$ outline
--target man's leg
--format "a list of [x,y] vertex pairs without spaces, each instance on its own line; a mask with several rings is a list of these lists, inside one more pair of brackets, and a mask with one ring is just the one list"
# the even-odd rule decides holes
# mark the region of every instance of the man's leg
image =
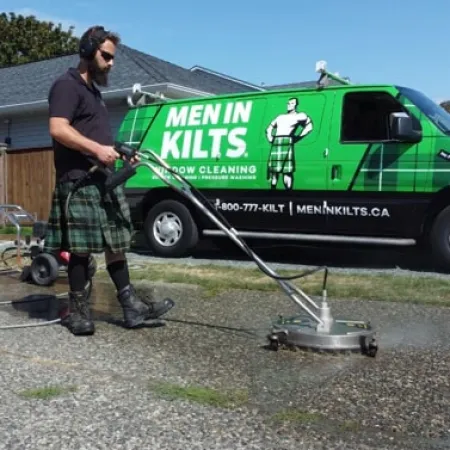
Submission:
[[294,150],[291,143],[289,141],[289,147],[287,151],[284,163],[283,172],[284,176],[283,179],[284,185],[287,190],[292,190],[293,186],[295,167],[294,156]]
[[70,291],[69,294],[69,315],[62,319],[62,324],[66,326],[75,335],[92,335],[95,331],[95,326],[91,316],[90,307],[88,296],[87,284],[90,282],[88,273],[89,261],[89,254],[71,254],[68,266],[68,275]]
[[285,187],[287,190],[291,190],[293,185],[293,174],[285,174],[284,177],[284,183]]
[[278,175],[275,173],[273,173],[271,180],[271,187],[272,189],[276,189],[276,188],[278,181]]
[[105,252],[105,260],[108,272],[117,290],[117,297],[123,309],[125,324],[126,328],[132,328],[137,326],[150,319],[155,319],[164,314],[173,307],[173,303],[169,300],[165,300],[160,302],[145,302],[137,296],[133,286],[130,281],[129,271],[126,256],[122,253],[112,253],[107,249]]
[[123,253],[113,253],[107,249],[105,249],[105,261],[107,269],[111,279],[115,285],[117,291],[119,292],[130,284],[130,281],[128,267],[126,257]]

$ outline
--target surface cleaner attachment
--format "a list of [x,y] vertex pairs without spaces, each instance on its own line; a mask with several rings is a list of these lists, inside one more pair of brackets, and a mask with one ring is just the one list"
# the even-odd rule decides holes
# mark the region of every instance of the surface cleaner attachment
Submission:
[[[326,284],[328,276],[328,269],[319,267],[291,277],[281,277],[254,253],[231,225],[227,221],[196,188],[173,169],[153,151],[146,149],[137,150],[122,143],[116,143],[115,148],[125,159],[124,166],[109,177],[107,184],[108,189],[113,189],[120,184],[124,183],[136,173],[138,167],[143,166],[148,168],[170,187],[188,199],[249,256],[263,273],[277,281],[282,290],[304,311],[303,315],[299,315],[288,318],[279,317],[272,325],[272,329],[268,336],[269,348],[276,350],[281,346],[306,348],[325,351],[359,351],[366,355],[375,357],[378,348],[375,336],[375,332],[370,323],[351,319],[334,319],[327,301],[327,293]],[[316,304],[307,294],[288,281],[304,277],[324,269],[323,292],[320,304]],[[130,163],[135,156],[139,156],[138,162]]]
[[[326,283],[329,269],[325,268],[321,301],[318,305],[306,294],[300,289],[285,282],[279,282],[284,290],[306,313],[289,317],[279,317],[272,325],[272,332],[268,335],[269,347],[273,350],[277,350],[282,346],[289,348],[296,347],[320,351],[345,352],[359,351],[373,358],[377,354],[378,347],[375,337],[375,331],[369,322],[357,320],[333,317],[327,299]],[[308,302],[309,306],[300,300],[299,295]]]

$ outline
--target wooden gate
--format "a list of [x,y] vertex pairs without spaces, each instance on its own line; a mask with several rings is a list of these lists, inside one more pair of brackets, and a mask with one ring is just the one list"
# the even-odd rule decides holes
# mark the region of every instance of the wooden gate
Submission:
[[53,152],[51,148],[40,148],[38,149],[12,150],[7,150],[5,162],[6,168],[3,172],[5,175],[6,196],[5,203],[19,205],[39,220],[47,220],[51,206],[51,202],[55,179],[55,174],[53,160]]

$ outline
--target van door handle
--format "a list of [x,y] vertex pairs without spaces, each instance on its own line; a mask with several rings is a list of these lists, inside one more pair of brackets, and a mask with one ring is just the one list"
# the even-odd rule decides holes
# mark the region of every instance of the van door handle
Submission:
[[341,178],[342,166],[340,165],[333,165],[331,171],[331,178],[332,180],[339,179]]

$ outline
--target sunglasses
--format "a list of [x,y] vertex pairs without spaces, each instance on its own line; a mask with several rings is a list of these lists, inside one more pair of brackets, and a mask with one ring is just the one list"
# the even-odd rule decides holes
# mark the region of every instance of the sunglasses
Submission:
[[114,55],[111,54],[105,51],[101,50],[100,49],[100,53],[103,59],[107,62],[108,62],[114,59]]

